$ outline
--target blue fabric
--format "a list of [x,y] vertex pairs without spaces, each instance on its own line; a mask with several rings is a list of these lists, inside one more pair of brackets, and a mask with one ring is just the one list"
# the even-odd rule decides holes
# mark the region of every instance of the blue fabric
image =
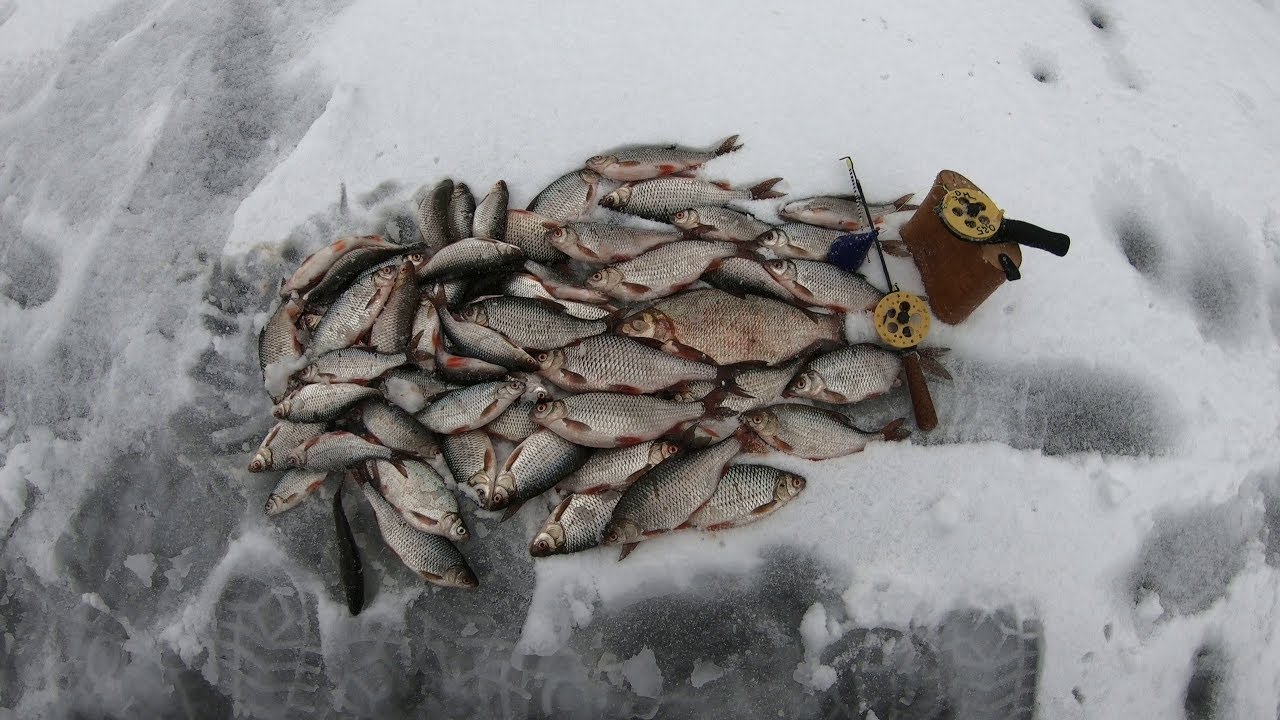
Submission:
[[840,267],[850,272],[856,272],[863,264],[877,234],[875,230],[864,232],[847,234],[840,237],[834,242],[828,253],[827,261]]

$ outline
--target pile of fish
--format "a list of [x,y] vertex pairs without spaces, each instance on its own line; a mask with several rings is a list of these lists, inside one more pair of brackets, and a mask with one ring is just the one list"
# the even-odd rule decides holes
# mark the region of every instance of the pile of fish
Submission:
[[[740,148],[735,135],[710,151],[678,146],[634,146],[596,157],[551,183],[523,210],[508,208],[508,187],[499,180],[478,204],[466,184],[443,180],[416,198],[417,236],[393,242],[381,236],[345,237],[310,255],[280,287],[281,299],[259,336],[259,358],[277,422],[252,458],[250,472],[285,470],[265,505],[269,516],[294,508],[332,473],[346,473],[371,506],[383,539],[405,564],[431,583],[462,588],[479,585],[458,546],[470,537],[457,495],[508,516],[537,497],[556,504],[529,546],[533,556],[578,552],[600,545],[621,545],[623,557],[639,542],[678,530],[714,531],[755,522],[793,500],[805,487],[805,479],[765,464],[733,462],[743,454],[777,451],[816,461],[856,453],[874,440],[903,438],[902,419],[868,432],[832,408],[883,394],[899,383],[900,355],[883,347],[846,341],[844,314],[871,310],[884,294],[866,279],[824,261],[833,241],[864,224],[862,207],[841,196],[788,202],[777,211],[786,224],[766,224],[730,204],[778,197],[776,177],[743,189],[697,177],[703,163]],[[906,198],[870,208],[875,222],[905,207]],[[340,533],[347,527],[339,496],[334,508]]]

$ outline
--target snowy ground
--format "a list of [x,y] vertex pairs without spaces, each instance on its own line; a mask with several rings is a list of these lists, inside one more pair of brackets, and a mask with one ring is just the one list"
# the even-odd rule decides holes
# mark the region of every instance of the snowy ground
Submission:
[[[1280,91],[1275,0],[1208,3],[977,2],[948,6],[684,4],[457,4],[324,0],[268,9],[263,4],[0,0],[0,709],[0,717],[362,716],[413,708],[429,716],[858,717],[919,717],[1213,718],[1276,718],[1280,689],[1280,275]],[[853,154],[873,198],[925,191],[940,168],[961,170],[1016,216],[1071,234],[1075,246],[1064,260],[1028,250],[1021,281],[1004,287],[963,326],[937,329],[932,342],[952,347],[953,384],[934,386],[943,424],[932,434],[821,465],[774,458],[809,477],[807,493],[767,522],[737,531],[656,541],[619,565],[605,552],[532,562],[524,548],[542,507],[501,525],[485,517],[466,552],[483,583],[476,594],[425,588],[377,544],[367,515],[352,519],[372,566],[372,606],[351,620],[340,603],[327,501],[313,501],[273,521],[260,512],[271,481],[243,470],[270,418],[254,362],[254,333],[279,275],[313,248],[345,231],[378,229],[418,185],[448,175],[480,188],[505,177],[517,206],[584,158],[625,141],[710,142],[739,131],[748,147],[717,162],[713,175],[744,183],[782,174],[794,197],[847,187],[840,156]],[[864,412],[886,416],[908,406],[897,394]],[[351,196],[346,214],[337,206],[340,182]]]

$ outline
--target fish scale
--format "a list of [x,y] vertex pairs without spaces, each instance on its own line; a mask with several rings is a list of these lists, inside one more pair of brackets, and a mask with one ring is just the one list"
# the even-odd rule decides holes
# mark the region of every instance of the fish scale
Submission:
[[756,239],[759,244],[775,253],[779,258],[794,258],[816,260],[825,260],[832,246],[838,238],[845,236],[849,231],[824,228],[803,223],[786,223],[764,233]]
[[727,138],[714,148],[706,149],[675,145],[643,145],[624,147],[607,154],[594,156],[586,162],[587,167],[599,172],[604,176],[616,180],[633,181],[690,171],[719,156],[739,149],[743,146],[737,142],[738,136],[734,135]]
[[409,360],[404,353],[381,353],[361,348],[348,348],[328,353],[318,358],[299,373],[299,378],[305,382],[314,383],[338,383],[359,381],[366,382],[381,377],[391,370],[405,364]]
[[400,268],[389,264],[361,275],[327,310],[313,334],[307,352],[309,357],[316,358],[329,352],[351,346],[371,327],[387,300]]
[[414,265],[409,261],[402,265],[383,307],[378,314],[370,329],[369,345],[378,352],[387,353],[400,353],[406,348],[421,296],[414,272]]
[[548,232],[562,226],[550,218],[525,210],[509,210],[506,214],[506,226],[505,241],[521,248],[529,259],[541,263],[553,263],[565,259],[565,254],[548,240]]
[[550,430],[542,429],[528,437],[515,448],[504,463],[495,480],[494,489],[488,496],[487,507],[492,510],[515,507],[553,487],[558,481],[578,467],[589,456],[590,450],[562,438]]
[[398,510],[406,522],[419,531],[443,536],[457,542],[466,540],[469,536],[460,516],[457,500],[445,483],[444,479],[429,466],[423,463],[411,460],[397,461],[374,460],[367,463],[367,473],[386,501]]
[[296,466],[311,470],[340,470],[351,464],[371,459],[391,459],[392,451],[384,446],[370,442],[347,431],[333,431],[318,435],[308,440],[289,453],[289,461]]
[[379,390],[367,386],[353,383],[329,383],[304,385],[286,397],[278,404],[273,407],[273,413],[277,418],[290,420],[296,422],[329,422],[337,419],[358,402],[365,398],[379,395]]
[[499,289],[505,295],[517,297],[539,298],[553,300],[562,306],[568,315],[587,320],[597,320],[607,317],[612,312],[610,307],[572,300],[556,298],[536,276],[528,273],[517,273],[506,277]]
[[468,186],[464,183],[458,183],[454,188],[449,201],[447,230],[451,243],[471,236],[476,203],[474,196]]
[[685,177],[662,177],[627,184],[611,193],[601,200],[602,205],[625,213],[660,221],[669,222],[676,211],[703,206],[722,206],[734,201],[758,199],[781,195],[768,189],[781,178],[762,183],[750,189],[728,188],[702,179]]
[[371,271],[378,269],[382,263],[394,263],[396,256],[410,253],[422,247],[421,245],[391,246],[385,247],[363,247],[352,250],[339,257],[316,285],[304,295],[309,304],[325,304],[337,297],[352,284],[353,280]]
[[496,455],[489,437],[482,429],[445,437],[443,444],[445,461],[455,482],[475,488],[486,487],[492,483],[497,471]]
[[655,439],[682,424],[702,417],[706,411],[702,403],[682,403],[644,395],[632,395],[603,392],[593,392],[570,396],[560,401],[539,403],[538,408],[549,408],[544,415],[535,409],[534,421],[573,442],[590,447],[615,447]]
[[686,452],[658,465],[642,476],[626,489],[614,510],[604,538],[606,544],[638,542],[651,534],[673,530],[687,521],[715,492],[725,465],[741,451],[741,442],[732,437],[702,449]]
[[628,260],[657,247],[679,240],[683,237],[682,233],[668,230],[653,230],[609,223],[592,223],[580,222],[549,230],[546,234],[548,242],[565,254],[582,261],[595,264],[614,263]]
[[276,309],[260,333],[258,349],[260,368],[264,370],[269,366],[279,362],[291,360],[301,357],[304,351],[296,324],[304,309],[304,303],[298,295],[292,295],[280,300]]
[[299,423],[287,421],[279,421],[271,428],[257,450],[248,468],[250,472],[258,472],[289,467],[287,458],[287,454],[304,442],[324,432],[326,428],[325,423]]
[[804,478],[768,466],[747,464],[729,465],[721,477],[714,493],[688,520],[688,525],[702,529],[715,529],[740,526],[754,522],[771,514],[796,497],[805,486]]
[[361,484],[362,492],[372,508],[383,540],[405,565],[429,582],[446,586],[463,587],[474,587],[478,584],[464,557],[448,539],[437,535],[420,532],[408,524],[397,510],[380,495],[368,482]]
[[362,423],[367,431],[382,444],[395,451],[423,460],[438,456],[441,450],[437,438],[408,412],[379,398],[370,398],[361,402],[357,408]]
[[531,419],[531,413],[539,400],[523,399],[514,403],[500,415],[484,427],[483,431],[492,436],[511,442],[518,443],[539,430],[539,426]]
[[693,283],[716,261],[737,254],[740,249],[732,243],[696,240],[685,240],[670,243],[649,251],[631,260],[607,267],[593,274],[587,281],[588,286],[605,292],[615,298],[634,302],[654,299],[668,295]]
[[526,386],[521,381],[494,381],[479,384],[450,392],[438,398],[415,416],[423,425],[436,433],[451,434],[478,429],[500,414],[520,396]]
[[790,290],[797,299],[808,304],[841,312],[854,312],[874,309],[885,294],[859,274],[849,272],[827,262],[798,259],[778,259],[767,262],[766,268],[779,284]]
[[519,263],[524,259],[524,252],[517,246],[495,240],[482,238],[466,238],[453,243],[435,253],[422,268],[418,275],[420,281],[454,280],[475,275],[485,275]]
[[601,176],[590,169],[573,170],[558,178],[536,195],[526,209],[556,221],[571,221],[588,214],[593,207]]
[[864,449],[867,444],[897,431],[900,421],[895,421],[877,433],[868,433],[855,428],[845,416],[830,410],[801,404],[783,403],[757,409],[743,415],[743,423],[772,447],[788,454],[811,460],[824,460],[856,453]]
[[313,253],[304,260],[281,288],[280,293],[286,296],[293,291],[304,293],[321,280],[341,257],[354,250],[370,248],[374,248],[386,251],[390,254],[403,250],[402,247],[388,241],[381,236],[369,235],[340,238]]
[[859,344],[841,348],[812,359],[786,389],[789,396],[804,397],[839,404],[853,403],[888,392],[897,383],[902,366],[899,353],[871,344]]
[[667,441],[651,441],[627,447],[596,450],[580,467],[557,484],[556,489],[563,493],[576,493],[597,492],[603,489],[621,490],[628,486],[636,474],[651,467],[680,452],[677,445]]
[[537,368],[537,363],[526,351],[518,347],[496,330],[477,323],[455,318],[450,310],[442,306],[437,306],[437,316],[444,333],[458,350],[459,354],[514,370],[533,370]]
[[507,232],[509,192],[507,184],[503,180],[499,180],[492,187],[476,208],[473,218],[473,224],[471,236],[510,242],[506,238]]
[[423,241],[432,253],[437,253],[450,243],[448,223],[450,202],[454,188],[453,181],[444,178],[428,191],[424,192],[416,210],[415,219]]
[[761,262],[754,259],[741,257],[730,257],[702,275],[702,280],[715,287],[729,292],[754,294],[779,300],[785,302],[793,302],[795,298],[791,292],[777,282]]
[[271,492],[265,505],[265,511],[268,516],[273,516],[279,514],[299,505],[306,497],[321,487],[331,471],[321,470],[291,469],[283,475],[275,487]]
[[771,229],[771,225],[761,221],[749,214],[729,208],[713,206],[701,206],[678,211],[673,217],[673,224],[683,230],[696,233],[701,239],[741,242],[750,242]]
[[498,331],[518,347],[542,350],[561,347],[587,337],[601,334],[609,328],[604,320],[584,320],[568,315],[557,302],[503,296],[488,298],[474,302],[464,310],[463,317]]
[[616,490],[592,494],[574,494],[564,499],[550,514],[532,540],[529,553],[535,557],[578,552],[598,546],[603,532],[622,493]]
[[539,354],[540,375],[569,391],[609,391],[636,394],[654,392],[682,382],[701,380],[715,381],[720,371],[717,367],[675,356],[626,337],[615,335],[598,335],[560,349]]

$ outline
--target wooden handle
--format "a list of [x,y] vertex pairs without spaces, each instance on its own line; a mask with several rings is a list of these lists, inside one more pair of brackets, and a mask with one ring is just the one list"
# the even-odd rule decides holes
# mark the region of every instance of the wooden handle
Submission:
[[916,425],[921,431],[928,431],[934,429],[937,425],[938,421],[934,404],[921,367],[919,356],[915,351],[904,353],[902,359],[903,365],[912,401]]

